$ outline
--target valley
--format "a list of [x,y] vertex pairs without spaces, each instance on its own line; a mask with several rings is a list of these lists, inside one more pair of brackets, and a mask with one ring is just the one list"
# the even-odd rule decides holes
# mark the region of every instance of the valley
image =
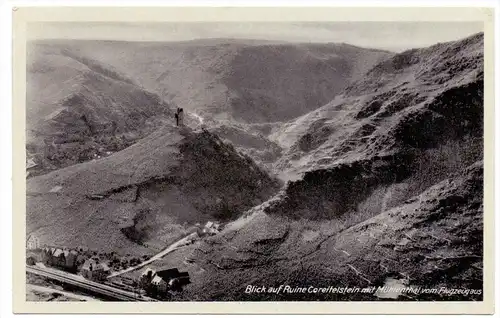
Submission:
[[[476,34],[463,39],[397,53],[338,44],[294,44],[277,42],[213,39],[170,43],[65,40],[33,43],[28,96],[27,155],[36,165],[27,180],[27,233],[36,236],[42,245],[75,247],[80,245],[107,253],[113,252],[135,256],[161,254],[124,275],[137,280],[143,265],[155,268],[172,267],[189,273],[191,282],[171,299],[204,301],[381,300],[378,293],[245,293],[246,286],[287,286],[327,288],[333,286],[379,287],[397,282],[401,287],[482,289],[483,228],[483,81],[483,34]],[[399,300],[482,300],[482,294],[401,294],[394,296]],[[200,225],[213,221],[222,223],[220,232],[194,239],[171,250],[166,247],[199,231]],[[186,112],[185,126],[176,126],[172,115],[179,106]]]

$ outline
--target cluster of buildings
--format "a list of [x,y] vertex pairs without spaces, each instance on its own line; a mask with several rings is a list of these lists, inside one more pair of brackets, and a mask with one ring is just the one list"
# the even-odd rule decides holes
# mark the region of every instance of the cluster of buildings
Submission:
[[220,232],[221,228],[220,224],[217,222],[209,221],[202,227],[200,223],[196,223],[195,226],[197,229],[196,231],[199,237],[202,237],[208,235],[214,235]]
[[[105,281],[111,273],[109,265],[101,260],[98,256],[90,256],[82,250],[52,247],[45,247],[41,248],[39,239],[34,235],[28,235],[26,243],[28,252],[27,257],[27,265],[34,265],[39,262],[43,262],[44,265],[59,268],[66,271],[74,273],[78,272],[87,279],[95,281]],[[188,272],[180,272],[177,268],[161,269],[156,270],[147,267],[141,274],[138,280],[125,281],[125,277],[117,281],[113,280],[110,283],[122,289],[131,289],[135,292],[137,287],[145,290],[148,295],[158,298],[167,298],[171,292],[181,291],[183,286],[191,282]],[[200,237],[208,235],[214,235],[220,232],[221,228],[219,223],[210,221],[203,226],[196,224],[197,230],[192,234]]]
[[81,275],[89,280],[100,281],[104,281],[110,273],[110,269],[108,265],[100,260],[99,258],[94,256],[86,260],[83,265],[80,271]]
[[177,268],[173,268],[160,270],[155,270],[150,268],[146,268],[142,273],[139,279],[139,282],[141,286],[148,294],[153,295],[165,295],[169,291],[180,291],[184,285],[189,284],[190,280],[188,272],[180,272]]
[[44,247],[41,252],[41,258],[31,252],[27,257],[27,265],[34,265],[39,261],[43,262],[44,265],[61,269],[68,272],[75,273],[79,271],[82,276],[90,280],[99,281],[105,280],[110,273],[110,269],[107,263],[100,260],[96,255],[89,258],[85,255],[74,249],[70,249],[50,247]]
[[220,232],[220,224],[216,222],[208,221],[210,222],[207,222],[202,230],[203,233],[205,234],[214,235]]
[[46,265],[59,268],[69,272],[76,273],[78,268],[79,263],[84,261],[85,257],[77,251],[73,249],[64,249],[52,247],[44,247],[42,250],[42,262]]

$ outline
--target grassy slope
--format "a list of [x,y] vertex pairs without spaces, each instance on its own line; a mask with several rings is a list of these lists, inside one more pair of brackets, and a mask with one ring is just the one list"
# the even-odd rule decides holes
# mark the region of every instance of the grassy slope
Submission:
[[[275,296],[262,294],[247,295],[242,292],[248,284],[274,286],[285,284],[300,286],[318,285],[382,286],[388,278],[400,279],[407,285],[481,288],[482,232],[482,35],[477,35],[463,40],[403,53],[374,68],[363,80],[347,89],[342,98],[303,118],[302,122],[311,136],[306,153],[312,154],[299,167],[309,172],[290,184],[274,200],[254,209],[252,216],[238,221],[224,233],[209,240],[193,252],[196,263],[204,269],[188,288],[187,299],[236,300],[376,299],[373,295],[322,295],[300,294]],[[416,299],[481,299],[481,296],[421,296]],[[336,117],[331,115],[338,109],[346,111]],[[420,100],[406,96],[417,93]],[[296,152],[299,144],[290,142]],[[321,155],[330,156],[320,163]],[[372,106],[373,101],[379,101],[379,107]],[[375,123],[375,129],[368,127],[370,123]]]
[[[284,147],[284,156],[276,163],[275,168],[280,171],[287,170],[292,176],[303,173],[312,167],[318,169],[331,166],[338,162],[346,162],[391,152],[397,142],[408,148],[427,148],[446,142],[438,139],[440,134],[445,139],[457,139],[450,134],[463,128],[466,131],[475,129],[482,112],[478,113],[475,105],[481,100],[480,90],[483,73],[482,36],[473,36],[466,40],[436,45],[425,49],[409,51],[398,55],[380,64],[369,72],[363,79],[352,84],[332,102],[314,111],[284,125],[279,129],[275,129],[269,138]],[[417,130],[426,125],[433,130],[409,131],[412,125]],[[469,118],[461,118],[460,111],[466,111]],[[398,135],[398,131],[407,135],[407,141]],[[452,102],[452,108],[441,104]],[[430,137],[435,134],[435,141]],[[445,122],[437,124],[441,119]]]
[[[38,235],[42,243],[73,246],[82,245],[107,251],[128,249],[134,254],[143,255],[144,243],[154,249],[159,249],[181,234],[188,225],[213,219],[225,220],[237,217],[243,211],[267,198],[279,185],[249,159],[236,152],[232,146],[224,144],[215,136],[206,132],[194,132],[188,128],[179,129],[169,126],[165,127],[126,149],[103,159],[79,164],[27,180],[27,230]],[[103,200],[90,200],[89,195],[103,195]]]
[[68,48],[71,52],[97,60],[112,66],[142,86],[157,93],[166,100],[172,100],[183,108],[202,113],[208,113],[224,118],[234,118],[246,121],[279,120],[292,118],[309,111],[322,105],[332,98],[352,80],[381,60],[388,57],[391,53],[342,45],[290,44],[237,40],[231,41],[214,39],[203,41],[192,41],[175,43],[135,43],[104,41],[60,41],[52,45]]
[[115,71],[109,66],[49,44],[30,43],[28,51],[27,90],[27,147],[43,172],[88,160],[95,153],[102,155],[106,151],[117,151],[150,132],[172,115],[171,106],[152,93],[146,91],[136,85],[129,79]]
[[[229,230],[197,247],[190,256],[203,271],[195,272],[192,285],[188,286],[185,299],[200,300],[377,300],[373,294],[244,294],[247,285],[266,286],[288,285],[303,287],[348,286],[352,287],[383,286],[388,278],[400,279],[408,286],[481,289],[482,283],[482,202],[482,161],[447,179],[401,205],[362,222],[354,224],[347,222],[294,220],[283,217],[269,216],[260,212],[240,228]],[[480,300],[482,296],[432,295],[409,295],[399,298],[409,300],[468,300],[473,299]]]
[[[291,44],[261,41],[210,39],[203,41],[193,41],[174,43],[147,43],[104,41],[39,41],[30,43],[27,93],[28,105],[27,131],[29,151],[39,165],[31,175],[36,175],[84,161],[123,149],[170,120],[172,104],[177,104],[189,111],[188,115],[196,113],[212,121],[218,132],[256,160],[268,166],[281,155],[280,147],[255,133],[244,123],[290,119],[323,105],[348,84],[381,60],[393,55],[387,52],[334,44]],[[191,126],[198,124],[196,118],[187,116],[187,124]],[[235,120],[244,121],[236,125]],[[50,145],[53,140],[58,145]]]

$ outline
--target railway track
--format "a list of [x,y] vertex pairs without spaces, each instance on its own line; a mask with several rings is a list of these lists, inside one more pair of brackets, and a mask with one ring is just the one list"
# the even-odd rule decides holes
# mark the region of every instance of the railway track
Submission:
[[157,301],[156,299],[150,298],[107,285],[91,281],[79,276],[53,269],[52,269],[26,265],[26,272],[51,279],[87,290],[114,300],[125,301]]

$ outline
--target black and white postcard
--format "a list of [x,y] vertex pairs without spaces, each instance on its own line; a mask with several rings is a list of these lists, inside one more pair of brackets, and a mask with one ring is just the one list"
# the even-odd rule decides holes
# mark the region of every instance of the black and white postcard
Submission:
[[14,60],[15,194],[15,307],[17,312],[296,313],[490,313],[493,309],[493,198],[492,179],[493,101],[492,78],[493,19],[489,8],[179,8],[19,7],[14,13]]

